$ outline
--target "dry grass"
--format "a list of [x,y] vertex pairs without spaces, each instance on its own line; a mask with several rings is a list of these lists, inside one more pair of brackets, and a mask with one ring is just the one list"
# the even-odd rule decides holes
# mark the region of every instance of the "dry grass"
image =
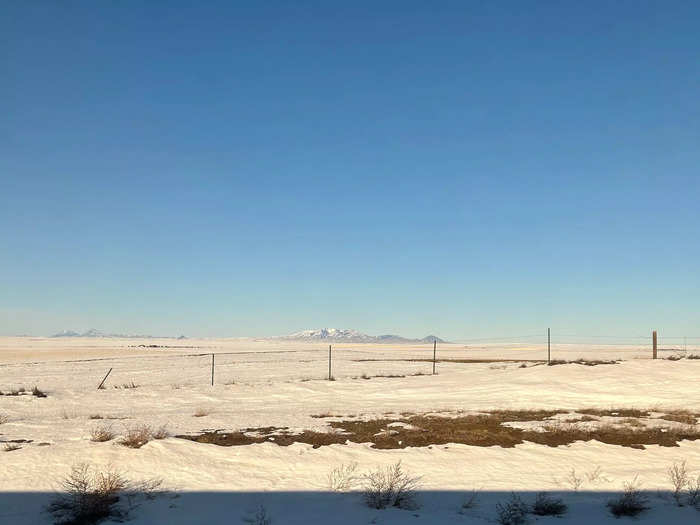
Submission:
[[686,410],[677,410],[673,411],[670,411],[658,417],[658,419],[677,422],[689,425],[694,425],[698,423],[698,415]]
[[168,438],[171,435],[166,425],[161,425],[161,426],[151,433],[151,435],[152,439],[159,440]]
[[[243,445],[273,441],[279,445],[286,446],[296,442],[311,444],[316,447],[334,444],[343,444],[347,441],[358,443],[372,443],[373,448],[390,449],[459,443],[475,446],[490,446],[513,447],[526,441],[554,447],[581,441],[597,440],[604,443],[641,449],[646,445],[676,446],[680,440],[700,440],[700,430],[693,427],[635,427],[628,424],[609,424],[580,426],[575,424],[547,423],[540,429],[524,429],[504,424],[516,422],[545,421],[555,415],[557,411],[497,411],[492,413],[451,417],[428,415],[405,415],[364,421],[348,419],[328,422],[331,432],[305,431],[294,434],[285,428],[272,427],[242,430],[230,433],[206,432],[194,436],[190,435],[178,436],[186,439],[225,446]],[[404,423],[397,426],[390,423]]]
[[107,425],[109,426],[96,427],[91,430],[91,441],[96,442],[106,442],[111,440],[116,437],[116,433],[112,430],[111,425]]
[[139,385],[135,384],[133,381],[128,383],[124,383],[121,385],[114,385],[115,390],[116,389],[135,389],[139,387]]
[[404,471],[400,461],[395,464],[384,468],[380,468],[365,475],[363,493],[365,502],[370,508],[379,509],[390,507],[395,507],[408,510],[413,510],[419,507],[416,497],[416,491],[419,487],[420,478],[411,475]]
[[126,521],[131,506],[116,507],[122,495],[126,495],[130,505],[133,497],[141,494],[151,497],[160,489],[161,480],[154,480],[138,483],[132,483],[112,467],[108,467],[103,470],[99,470],[87,464],[83,463],[73,467],[70,474],[62,482],[63,493],[57,496],[49,506],[48,511],[54,516],[56,525],[93,525],[107,519],[112,519],[116,521]]
[[537,496],[531,510],[532,514],[539,516],[561,516],[567,512],[567,505],[559,498],[554,498],[543,492],[537,493]]
[[346,492],[355,488],[361,479],[357,472],[358,463],[354,462],[347,464],[342,464],[336,467],[328,474],[327,483],[329,490],[336,492]]
[[209,410],[200,407],[196,409],[193,415],[195,417],[202,417],[207,416],[210,414]]
[[119,444],[131,448],[140,448],[148,442],[151,438],[153,433],[151,427],[145,424],[143,425],[138,425],[126,428],[126,430],[122,438],[120,439]]

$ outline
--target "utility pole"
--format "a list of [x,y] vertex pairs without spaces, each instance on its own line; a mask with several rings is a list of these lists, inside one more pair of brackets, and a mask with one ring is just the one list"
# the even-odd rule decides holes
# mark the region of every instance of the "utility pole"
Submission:
[[547,331],[548,341],[548,365],[551,361],[551,330],[549,327]]
[[652,334],[653,344],[653,359],[657,359],[657,332],[655,329]]

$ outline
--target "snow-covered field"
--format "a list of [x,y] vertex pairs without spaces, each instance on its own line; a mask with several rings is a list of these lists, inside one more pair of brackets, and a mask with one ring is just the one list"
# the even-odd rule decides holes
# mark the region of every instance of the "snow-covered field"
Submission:
[[[234,430],[268,426],[328,431],[326,419],[311,416],[326,414],[372,419],[386,414],[442,412],[449,414],[506,409],[640,408],[658,411],[685,409],[700,413],[700,360],[649,360],[649,346],[554,345],[554,359],[625,359],[620,364],[591,366],[572,364],[549,367],[530,362],[438,363],[438,376],[429,375],[432,369],[430,345],[333,345],[333,382],[322,379],[328,374],[327,346],[276,341],[192,339],[1,338],[0,343],[0,391],[37,386],[49,397],[0,395],[1,441],[32,440],[11,452],[0,451],[0,524],[51,524],[51,516],[42,510],[74,463],[86,462],[100,466],[112,464],[134,480],[160,477],[171,493],[144,503],[132,512],[131,523],[238,523],[251,516],[262,503],[276,524],[342,523],[494,523],[497,504],[516,490],[529,502],[537,490],[558,493],[570,507],[565,518],[541,518],[537,521],[581,524],[614,522],[604,503],[637,475],[642,488],[651,492],[650,509],[637,520],[641,523],[700,523],[700,511],[675,507],[662,491],[670,490],[665,471],[672,463],[685,460],[695,476],[700,475],[700,441],[682,441],[678,447],[647,446],[642,450],[589,441],[554,447],[525,443],[511,448],[450,445],[377,451],[368,444],[278,446],[272,442],[228,448],[173,438],[151,441],[137,450],[113,442],[90,442],[91,429],[109,424],[118,433],[142,423],[155,427],[166,425],[171,434],[196,433],[206,429]],[[400,461],[408,472],[422,476],[419,510],[369,510],[358,493],[340,494],[328,492],[327,475],[333,467],[354,462],[364,472]],[[438,359],[543,359],[544,345],[438,345]],[[478,506],[460,511],[460,505],[471,490],[480,490]],[[567,478],[573,468],[584,481],[576,492]],[[215,386],[211,386],[211,352],[216,355]],[[103,390],[95,389],[109,368],[113,369]],[[362,379],[362,375],[404,375]],[[602,475],[587,479],[598,466]],[[137,388],[114,388],[133,383]]]

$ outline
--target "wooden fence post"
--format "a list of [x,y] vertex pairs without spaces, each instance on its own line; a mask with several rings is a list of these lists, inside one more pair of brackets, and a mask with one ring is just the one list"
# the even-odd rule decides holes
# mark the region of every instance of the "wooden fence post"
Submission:
[[549,327],[547,332],[548,336],[548,365],[551,361],[551,330]]
[[328,381],[332,380],[332,373],[331,368],[332,356],[331,354],[332,350],[332,345],[329,345],[328,354]]
[[433,357],[433,367],[432,374],[435,375],[436,373],[436,339],[434,340]]
[[214,384],[214,379],[215,359],[215,355],[216,354],[212,353],[211,370],[211,386],[215,385]]
[[655,329],[652,334],[653,344],[653,359],[657,359],[657,332]]
[[109,370],[97,388],[98,390],[101,389],[102,389],[103,385],[107,378],[110,374],[113,368],[110,368]]

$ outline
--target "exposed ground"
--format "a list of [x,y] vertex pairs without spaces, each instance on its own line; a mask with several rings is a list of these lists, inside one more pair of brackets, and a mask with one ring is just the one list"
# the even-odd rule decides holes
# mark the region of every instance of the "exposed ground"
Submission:
[[[638,523],[683,523],[700,515],[656,495],[669,491],[666,468],[685,459],[693,475],[700,474],[700,407],[700,360],[641,360],[642,350],[567,348],[564,360],[623,360],[612,366],[583,366],[573,363],[545,367],[534,361],[543,348],[487,350],[442,349],[456,357],[444,357],[432,376],[432,363],[416,353],[432,353],[432,348],[344,348],[333,365],[336,381],[327,381],[326,349],[214,340],[188,341],[187,345],[214,351],[237,351],[236,357],[217,356],[216,385],[211,387],[210,357],[179,357],[179,353],[193,349],[165,348],[173,341],[147,340],[0,340],[0,392],[0,425],[0,521],[19,525],[52,523],[42,509],[75,462],[117,466],[132,480],[160,477],[177,498],[142,504],[131,519],[136,525],[169,511],[169,523],[235,523],[254,513],[258,504],[266,504],[275,524],[320,523],[324,513],[332,512],[336,523],[403,523],[409,518],[428,523],[493,523],[497,502],[512,493],[544,490],[562,493],[571,504],[570,514],[556,523],[605,523],[611,517],[605,506],[609,494],[635,478],[654,497],[652,508]],[[417,517],[405,511],[368,511],[359,497],[329,494],[328,475],[335,466],[357,462],[360,474],[400,460],[409,472],[421,476],[422,504]],[[460,511],[460,501],[477,488],[482,500],[477,510]],[[95,389],[111,366],[113,370],[102,391]],[[289,504],[307,502],[290,513]],[[131,436],[136,447],[122,445]],[[575,519],[586,508],[585,521]],[[32,394],[34,385],[45,397]]]

